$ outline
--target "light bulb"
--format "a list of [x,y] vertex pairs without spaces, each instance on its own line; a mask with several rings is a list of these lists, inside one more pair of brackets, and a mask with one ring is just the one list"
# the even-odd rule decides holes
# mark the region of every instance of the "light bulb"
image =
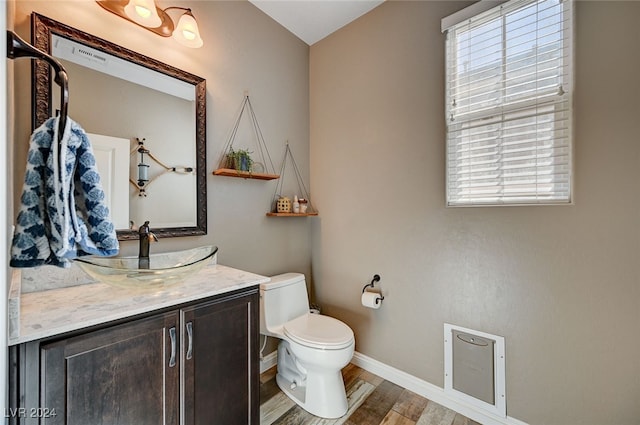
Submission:
[[154,0],[130,0],[124,10],[128,18],[140,25],[151,28],[158,28],[162,23],[162,21],[158,14]]
[[186,11],[180,18],[172,36],[176,41],[185,46],[193,48],[198,48],[203,45],[203,41],[200,36],[197,23],[190,11]]
[[135,7],[135,11],[138,15],[144,19],[148,19],[151,15],[151,11],[148,9],[142,6],[136,5]]
[[190,41],[195,39],[196,38],[196,34],[190,30],[188,29],[183,29],[182,34],[185,39],[190,40]]

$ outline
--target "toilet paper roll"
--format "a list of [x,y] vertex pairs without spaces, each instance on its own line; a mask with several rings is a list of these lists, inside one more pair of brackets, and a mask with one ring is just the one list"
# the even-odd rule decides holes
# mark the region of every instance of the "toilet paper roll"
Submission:
[[377,309],[381,306],[382,300],[378,300],[377,304],[375,300],[382,298],[381,294],[377,292],[366,291],[362,293],[361,302],[363,306],[368,308]]

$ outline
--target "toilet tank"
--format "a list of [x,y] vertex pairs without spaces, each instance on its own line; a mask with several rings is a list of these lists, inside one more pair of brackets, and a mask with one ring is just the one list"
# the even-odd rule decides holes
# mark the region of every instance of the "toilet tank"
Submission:
[[272,276],[270,282],[261,284],[260,287],[260,333],[267,335],[274,335],[274,332],[279,333],[278,329],[285,323],[304,314],[308,313],[309,309],[309,304],[306,283],[304,274],[298,273],[286,273],[280,275]]

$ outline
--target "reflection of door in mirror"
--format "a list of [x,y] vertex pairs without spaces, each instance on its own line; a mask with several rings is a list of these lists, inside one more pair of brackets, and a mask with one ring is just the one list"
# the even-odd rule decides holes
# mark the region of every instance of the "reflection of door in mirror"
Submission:
[[[132,183],[124,189],[128,195],[128,218],[116,223],[118,229],[128,228],[131,220],[136,226],[148,220],[155,227],[187,227],[196,225],[196,210],[190,207],[196,204],[196,173],[174,173],[162,166],[195,168],[196,159],[195,146],[195,108],[193,86],[172,79],[167,85],[166,76],[61,37],[55,35],[51,38],[53,55],[61,60],[66,69],[73,88],[73,100],[69,106],[69,116],[81,125],[87,132],[97,133],[130,140],[132,145],[126,149],[133,153],[127,160],[127,170]],[[139,157],[136,153],[137,145],[136,138],[145,139],[145,146],[161,163],[149,161],[149,181],[144,188],[144,196],[140,196],[140,189],[135,185]],[[58,92],[53,90],[53,104],[58,104]]]
[[129,182],[128,178],[129,168],[129,140],[125,139],[95,134],[87,133],[92,146],[97,168],[100,175],[101,183],[106,197],[105,203],[109,209],[112,221],[117,228],[127,228],[129,225]]

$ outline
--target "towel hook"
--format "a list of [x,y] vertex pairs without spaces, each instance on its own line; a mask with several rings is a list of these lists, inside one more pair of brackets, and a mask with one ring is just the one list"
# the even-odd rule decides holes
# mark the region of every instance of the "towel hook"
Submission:
[[12,59],[26,57],[40,59],[45,61],[54,68],[55,72],[54,81],[61,87],[61,97],[60,116],[58,130],[58,143],[62,140],[68,116],[68,102],[69,98],[68,81],[68,75],[64,67],[59,61],[48,54],[36,48],[11,31],[7,29],[7,58]]

